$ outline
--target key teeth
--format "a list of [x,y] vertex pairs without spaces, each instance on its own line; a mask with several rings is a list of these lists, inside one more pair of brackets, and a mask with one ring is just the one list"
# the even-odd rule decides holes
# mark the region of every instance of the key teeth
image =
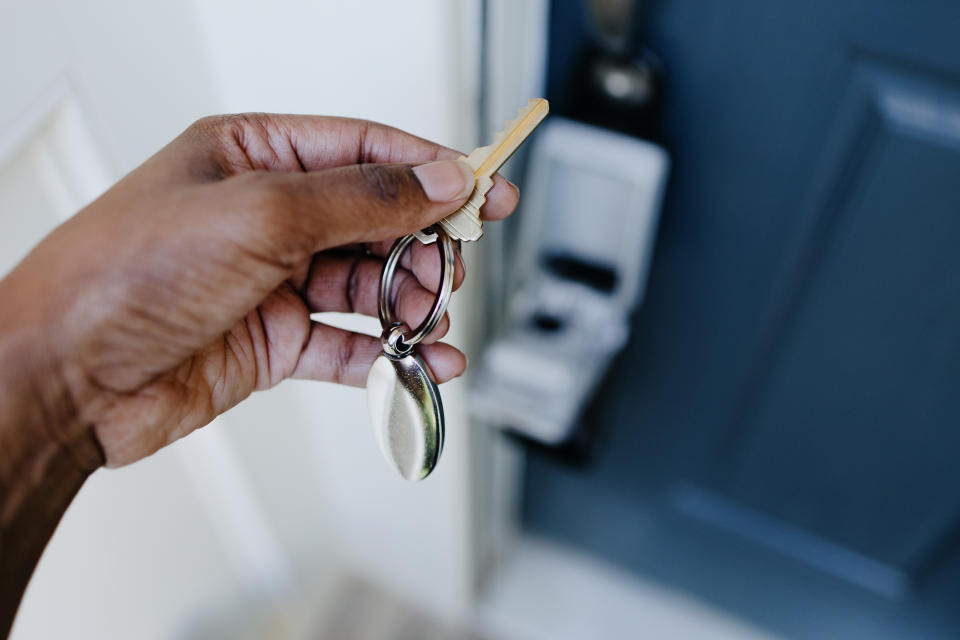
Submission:
[[489,145],[475,149],[469,157],[474,159],[474,154],[485,156],[502,142],[513,129],[517,127],[520,123],[539,103],[539,99],[534,98],[529,100],[526,105],[518,109],[517,116],[509,120],[504,124],[503,128],[494,134],[493,142]]
[[516,127],[522,119],[524,114],[522,114],[506,122],[502,130],[497,133],[494,138],[496,144],[502,141],[506,137],[508,133]]
[[[524,139],[546,114],[547,108],[546,101],[534,98],[528,101],[526,106],[519,108],[516,117],[506,122],[503,129],[495,134],[493,141],[490,145],[476,148],[464,159],[472,167],[477,177],[477,183],[474,192],[464,205],[457,211],[439,222],[452,238],[467,241],[478,240],[482,234],[482,222],[480,218],[480,210],[486,201],[485,195],[493,186],[492,174],[481,175],[476,174],[489,158],[512,132],[543,103],[544,111],[523,133]],[[437,238],[418,232],[417,236],[422,242],[429,243],[434,242]]]
[[526,105],[518,109],[517,116],[509,120],[504,124],[503,128],[494,135],[493,144],[488,146],[497,146],[507,136],[509,132],[515,128],[521,121],[538,103],[538,99],[530,99]]
[[482,161],[490,152],[492,145],[487,145],[487,146],[475,148],[469,155],[465,157],[465,161],[476,170],[482,162]]

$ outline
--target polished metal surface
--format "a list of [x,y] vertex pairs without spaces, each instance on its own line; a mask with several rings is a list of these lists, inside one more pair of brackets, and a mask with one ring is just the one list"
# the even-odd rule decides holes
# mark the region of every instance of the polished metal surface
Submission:
[[431,473],[439,458],[444,441],[444,416],[439,390],[427,365],[418,355],[410,353],[400,358],[381,353],[376,359],[369,373],[367,383],[368,405],[375,435],[382,453],[404,478],[411,480],[421,480]]
[[388,461],[408,480],[421,480],[431,473],[439,458],[444,440],[444,415],[439,391],[430,368],[414,351],[414,347],[430,333],[444,315],[452,293],[455,261],[455,248],[450,236],[439,227],[434,227],[441,258],[441,283],[430,312],[420,325],[408,335],[404,331],[405,325],[395,316],[392,284],[402,255],[416,237],[412,234],[399,239],[392,247],[381,273],[378,312],[383,329],[382,338],[384,353],[377,357],[367,376],[367,397],[371,420],[380,449]]
[[403,343],[404,329],[404,324],[400,322],[395,322],[383,330],[381,337],[384,352],[388,355],[395,357],[402,357],[413,351],[414,345]]
[[[398,350],[403,351],[405,347],[411,347],[421,341],[433,331],[443,316],[451,299],[455,269],[455,250],[453,241],[447,233],[439,227],[431,227],[439,240],[438,244],[441,260],[441,284],[429,313],[422,323],[408,335],[401,335],[396,342]],[[416,238],[413,234],[398,239],[393,245],[382,270],[379,290],[378,311],[381,324],[385,332],[398,322],[393,309],[394,304],[392,287],[398,265],[404,252]]]

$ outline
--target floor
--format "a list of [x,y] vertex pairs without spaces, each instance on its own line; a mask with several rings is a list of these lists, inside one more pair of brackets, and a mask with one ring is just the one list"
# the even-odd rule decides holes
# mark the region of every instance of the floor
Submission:
[[266,638],[288,640],[324,639],[347,640],[569,640],[618,639],[775,640],[774,636],[690,596],[641,579],[591,557],[539,539],[527,537],[518,546],[481,599],[470,630],[456,629],[430,618],[396,596],[357,578],[341,577],[307,595],[283,598],[265,606],[263,602],[237,603],[193,625],[182,635],[183,640],[260,640]]
[[519,544],[512,561],[503,568],[483,602],[480,616],[481,627],[492,638],[535,640],[583,640],[597,638],[729,640],[774,640],[775,636],[706,603],[652,581],[645,581],[616,567],[570,549],[529,536]]

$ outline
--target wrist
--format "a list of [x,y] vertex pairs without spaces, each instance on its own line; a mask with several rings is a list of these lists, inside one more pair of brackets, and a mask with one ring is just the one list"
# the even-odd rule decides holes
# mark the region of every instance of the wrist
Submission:
[[0,524],[4,519],[5,511],[9,509],[12,495],[19,486],[28,484],[51,459],[67,454],[66,459],[72,460],[77,469],[89,474],[102,464],[98,446],[90,428],[85,429],[79,420],[74,401],[56,368],[45,363],[44,347],[35,340],[25,341],[22,335],[10,333],[0,324],[0,452]]
[[[77,441],[84,439],[84,428],[79,417],[81,408],[67,383],[69,349],[64,344],[68,333],[60,324],[60,319],[66,315],[56,304],[47,288],[22,276],[19,269],[0,280],[0,439],[13,439],[32,449],[75,448]],[[90,461],[85,459],[77,461],[88,467]]]
[[0,567],[0,638],[8,631],[22,593],[37,561],[64,512],[85,480],[102,462],[102,454],[91,430],[83,428],[60,372],[51,342],[42,340],[49,329],[28,320],[29,312],[12,294],[7,281],[0,280],[0,432]]
[[66,384],[53,339],[55,331],[29,319],[29,315],[4,286],[5,282],[0,280],[0,306],[11,311],[0,313],[0,453],[0,526],[22,498],[22,493],[43,478],[43,470],[57,459],[62,463],[71,461],[77,470],[88,475],[102,463],[102,456],[90,429],[84,428],[79,419],[76,404]]

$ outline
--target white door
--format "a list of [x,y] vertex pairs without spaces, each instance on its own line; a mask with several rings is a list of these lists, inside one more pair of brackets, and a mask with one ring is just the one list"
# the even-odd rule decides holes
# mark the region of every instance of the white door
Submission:
[[[282,603],[310,590],[333,574],[348,573],[395,591],[445,617],[462,617],[468,609],[475,577],[470,530],[473,505],[462,386],[453,382],[442,389],[451,427],[442,464],[428,482],[405,484],[381,460],[367,422],[361,391],[301,381],[258,395],[209,427],[131,467],[94,473],[67,513],[34,575],[14,626],[13,638],[166,638],[187,636],[218,615],[237,616],[246,603]],[[474,145],[478,34],[477,2],[339,2],[176,0],[149,3],[124,0],[11,0],[0,5],[0,258],[0,273],[12,267],[38,239],[203,114],[253,110],[349,115],[381,120],[451,145],[468,148]],[[472,330],[454,308],[456,343]],[[338,322],[375,328],[353,318],[336,318]]]

